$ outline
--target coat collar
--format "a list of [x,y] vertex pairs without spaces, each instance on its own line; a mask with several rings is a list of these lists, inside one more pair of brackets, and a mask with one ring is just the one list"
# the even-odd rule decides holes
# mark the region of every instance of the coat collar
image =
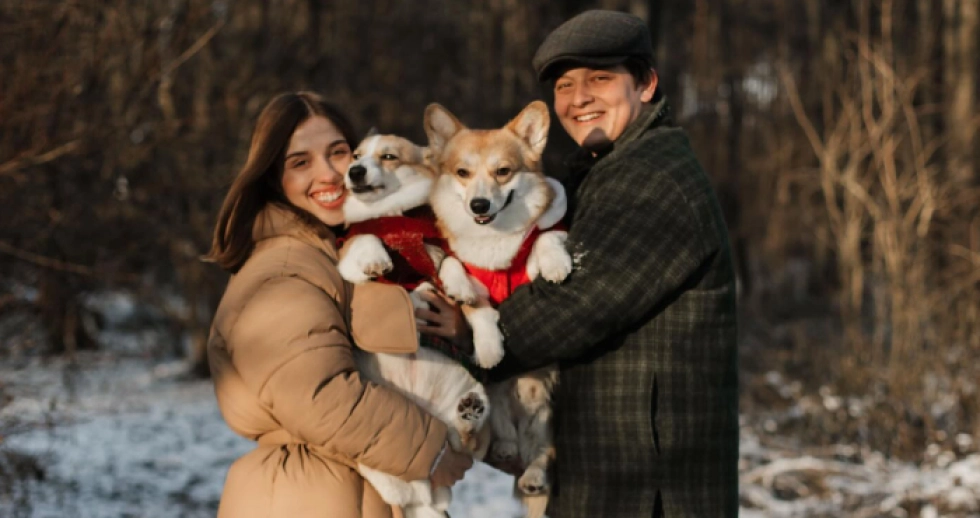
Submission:
[[288,235],[323,251],[330,257],[336,261],[338,257],[335,245],[336,239],[332,231],[324,225],[320,225],[318,229],[305,222],[292,211],[277,204],[270,203],[257,215],[253,228],[253,238],[257,245],[265,240]]
[[613,144],[609,154],[625,146],[639,138],[645,132],[650,129],[669,123],[669,117],[670,107],[665,96],[661,96],[659,100],[649,103],[643,105],[640,112],[635,120],[627,126],[623,133]]

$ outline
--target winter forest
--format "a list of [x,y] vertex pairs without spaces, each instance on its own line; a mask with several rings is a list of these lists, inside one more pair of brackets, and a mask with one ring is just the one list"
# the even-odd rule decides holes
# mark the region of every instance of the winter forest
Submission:
[[[429,102],[440,102],[473,127],[499,127],[531,101],[550,94],[535,81],[530,60],[545,35],[569,17],[589,8],[622,9],[646,19],[653,32],[660,84],[719,193],[731,234],[739,280],[741,458],[739,467],[743,516],[980,516],[980,299],[980,99],[980,0],[595,0],[339,1],[297,0],[0,0],[0,516],[213,516],[228,465],[252,445],[226,428],[214,403],[205,353],[209,325],[228,276],[204,261],[220,202],[245,158],[257,113],[275,93],[313,89],[344,108],[362,134],[372,127],[425,143],[421,114]],[[452,517],[522,516],[507,475],[480,465],[457,488]],[[554,123],[544,159],[548,175],[563,176],[563,158],[575,145]]]

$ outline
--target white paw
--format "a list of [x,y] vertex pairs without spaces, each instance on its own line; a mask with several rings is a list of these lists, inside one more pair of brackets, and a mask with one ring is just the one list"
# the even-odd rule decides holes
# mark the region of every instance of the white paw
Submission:
[[338,264],[338,270],[342,277],[349,282],[358,283],[382,276],[393,268],[393,263],[382,242],[377,236],[369,235],[361,235],[351,239],[345,247],[344,256]]
[[480,429],[484,423],[487,415],[488,403],[485,395],[475,392],[469,392],[458,402],[456,411],[457,423],[461,434],[468,434]]
[[473,304],[477,299],[479,294],[473,285],[470,277],[461,262],[454,257],[447,257],[442,263],[439,272],[439,277],[444,289],[445,294],[455,300],[467,304]]
[[518,480],[518,486],[522,492],[528,495],[535,495],[542,494],[548,491],[549,486],[546,474],[544,470],[536,466],[532,466],[526,470]]
[[475,360],[480,367],[487,369],[496,365],[504,358],[503,339],[498,326],[499,314],[495,309],[488,307],[480,307],[469,312],[467,319],[473,331],[474,352]]
[[533,279],[540,275],[550,282],[558,283],[564,280],[572,271],[572,258],[564,246],[567,239],[567,233],[563,231],[550,231],[541,234],[534,244],[528,262],[528,276]]

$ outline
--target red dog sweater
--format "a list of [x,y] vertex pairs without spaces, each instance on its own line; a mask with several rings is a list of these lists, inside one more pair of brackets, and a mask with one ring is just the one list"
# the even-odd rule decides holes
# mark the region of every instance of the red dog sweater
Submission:
[[403,215],[382,217],[363,221],[351,224],[345,237],[338,240],[338,246],[342,245],[344,240],[350,239],[358,235],[375,235],[384,243],[395,267],[377,281],[399,285],[411,291],[423,282],[429,281],[439,286],[437,267],[425,249],[425,244],[436,245],[444,250],[448,249],[446,240],[442,238],[435,224],[435,215],[427,205],[408,210]]

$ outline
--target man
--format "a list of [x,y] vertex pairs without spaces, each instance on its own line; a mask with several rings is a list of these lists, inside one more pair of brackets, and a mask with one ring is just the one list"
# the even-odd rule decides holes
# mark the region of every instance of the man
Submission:
[[630,14],[590,10],[567,21],[546,37],[532,61],[539,79],[554,88],[554,109],[562,126],[579,145],[566,186],[572,201],[568,247],[576,265],[569,279],[557,286],[541,279],[517,291],[500,305],[500,326],[506,338],[505,362],[492,375],[504,377],[552,363],[560,364],[560,384],[556,398],[557,487],[551,505],[551,518],[733,516],[737,514],[738,429],[735,279],[727,231],[717,199],[682,130],[672,124],[666,99],[658,92],[650,35],[644,22]]
[[[672,124],[666,100],[657,89],[650,35],[642,19],[612,11],[588,11],[565,22],[546,38],[532,61],[539,79],[554,90],[554,109],[562,126],[581,148],[569,162],[572,169],[565,183],[570,202],[568,246],[574,262],[573,272],[561,285],[539,280],[519,288],[499,306],[500,326],[505,338],[506,358],[490,375],[498,380],[553,363],[560,365],[560,381],[555,400],[557,472],[549,513],[552,518],[589,517],[724,517],[737,515],[738,428],[735,279],[727,231],[717,199],[682,130]],[[463,322],[458,312],[435,296],[429,299],[438,311],[417,310],[417,316],[431,322],[422,331],[452,338]]]

